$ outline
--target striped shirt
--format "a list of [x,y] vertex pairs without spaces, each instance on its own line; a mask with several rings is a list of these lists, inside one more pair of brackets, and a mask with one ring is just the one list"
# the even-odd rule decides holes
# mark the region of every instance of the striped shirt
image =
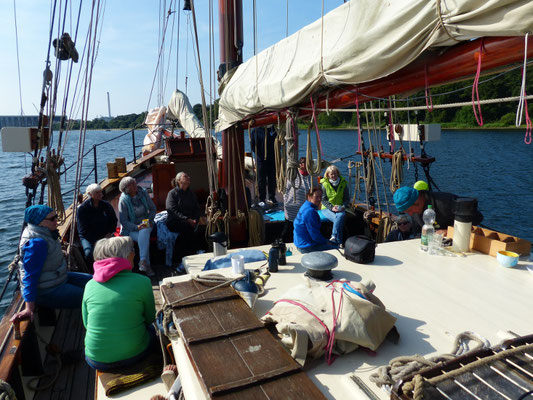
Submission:
[[[307,194],[311,187],[311,175],[303,175],[299,172],[297,179],[294,181],[294,185],[287,179],[286,189],[284,195],[284,204],[285,218],[290,221],[294,221],[301,206],[307,199]],[[314,186],[317,186],[316,180]]]

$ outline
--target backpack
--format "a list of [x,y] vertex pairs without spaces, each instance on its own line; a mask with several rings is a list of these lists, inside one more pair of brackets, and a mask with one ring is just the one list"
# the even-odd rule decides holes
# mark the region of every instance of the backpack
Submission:
[[350,237],[346,240],[345,245],[344,257],[348,260],[357,263],[365,264],[373,261],[375,257],[375,252],[376,242],[362,235]]

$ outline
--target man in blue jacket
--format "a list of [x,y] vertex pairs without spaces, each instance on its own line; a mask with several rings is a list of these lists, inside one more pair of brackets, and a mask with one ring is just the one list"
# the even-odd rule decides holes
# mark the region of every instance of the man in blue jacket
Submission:
[[315,251],[322,251],[337,248],[337,246],[328,241],[320,232],[321,221],[317,211],[321,205],[322,191],[318,186],[310,190],[307,195],[307,201],[301,207],[294,221],[294,244],[301,253],[307,253]]

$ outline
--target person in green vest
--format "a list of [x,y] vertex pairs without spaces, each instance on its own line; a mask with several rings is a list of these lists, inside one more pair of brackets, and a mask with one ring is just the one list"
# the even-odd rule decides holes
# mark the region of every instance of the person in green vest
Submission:
[[332,234],[329,241],[343,248],[343,234],[345,215],[345,210],[349,205],[349,190],[347,182],[340,174],[339,170],[335,165],[330,165],[326,170],[324,176],[320,182],[322,186],[322,212],[325,217],[333,223]]

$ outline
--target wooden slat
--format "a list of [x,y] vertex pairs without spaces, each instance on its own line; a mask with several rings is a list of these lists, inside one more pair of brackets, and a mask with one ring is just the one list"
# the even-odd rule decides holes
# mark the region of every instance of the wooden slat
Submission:
[[232,337],[210,342],[190,345],[189,351],[195,367],[202,379],[208,393],[212,395],[218,392],[223,392],[243,386],[261,382],[267,379],[300,369],[300,367],[265,328],[251,332],[238,334]]
[[[13,329],[13,325],[10,321],[11,316],[21,308],[23,303],[19,292],[16,292],[10,306],[5,313],[0,324],[0,338],[3,338],[2,347],[0,350],[0,379],[9,382],[14,367],[18,366],[16,363],[22,341],[14,338]],[[28,320],[20,322],[21,337],[23,338],[25,333],[29,326],[30,322]]]
[[281,379],[265,382],[260,385],[248,387],[241,390],[216,395],[216,399],[227,400],[250,399],[258,400],[285,399],[298,400],[321,399],[325,398],[316,385],[313,384],[304,372],[301,371],[285,376]]
[[199,306],[193,306],[174,310],[174,320],[178,322],[178,328],[180,335],[189,344],[195,342],[234,334],[238,332],[248,331],[260,328],[264,326],[256,317],[249,307],[239,298],[225,299],[215,302]]
[[[193,280],[190,281],[182,282],[178,284],[172,284],[171,286],[165,285],[161,286],[161,290],[165,299],[168,304],[173,303],[180,299],[205,290],[209,289],[210,287],[197,282]],[[226,287],[218,288],[209,292],[193,297],[190,299],[179,303],[179,306],[199,304],[215,300],[236,297],[236,293],[230,286]]]

